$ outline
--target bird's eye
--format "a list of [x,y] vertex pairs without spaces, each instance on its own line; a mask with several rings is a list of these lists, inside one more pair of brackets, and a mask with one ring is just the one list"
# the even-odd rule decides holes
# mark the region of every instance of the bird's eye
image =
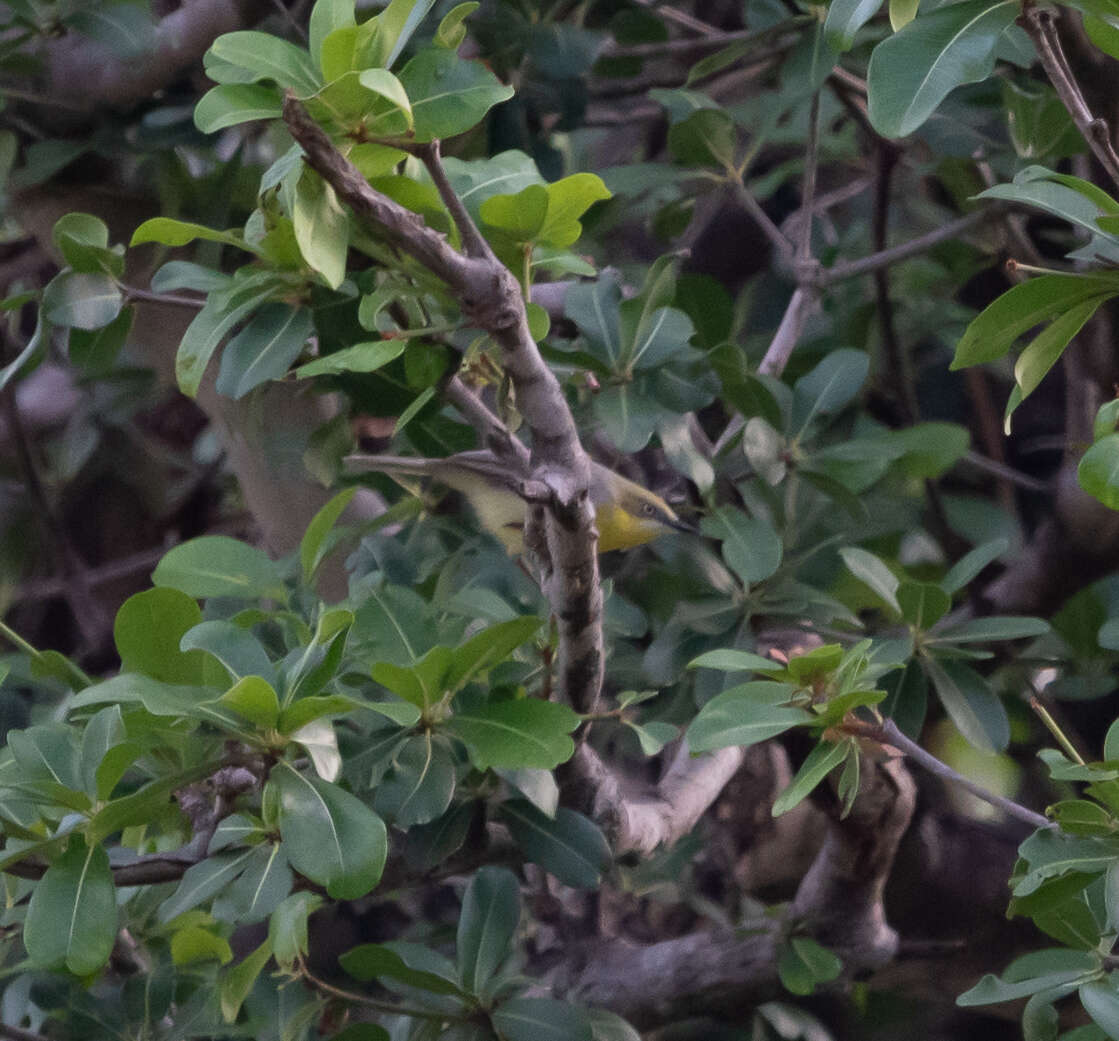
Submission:
[[652,516],[654,513],[654,509],[653,504],[647,502],[642,505],[642,511],[644,515],[648,516]]

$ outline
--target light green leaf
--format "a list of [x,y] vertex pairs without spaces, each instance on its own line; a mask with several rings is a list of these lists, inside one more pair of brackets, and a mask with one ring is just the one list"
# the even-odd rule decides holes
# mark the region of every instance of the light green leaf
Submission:
[[271,941],[267,938],[263,943],[247,956],[238,964],[224,974],[221,980],[219,993],[221,1013],[226,1023],[232,1023],[237,1019],[242,1005],[271,956]]
[[194,113],[195,126],[203,133],[209,133],[248,121],[280,118],[282,114],[282,103],[278,91],[274,88],[251,83],[243,84],[220,84],[207,92],[197,103]]
[[435,33],[434,42],[439,46],[454,50],[460,46],[466,35],[466,27],[462,22],[481,5],[477,0],[469,0],[453,7],[442,19]]
[[293,371],[296,377],[302,379],[322,375],[332,375],[350,372],[363,373],[373,372],[399,357],[407,346],[407,340],[385,340],[359,343],[304,364]]
[[297,186],[292,217],[295,237],[307,265],[320,274],[331,289],[338,289],[345,277],[347,252],[349,245],[349,219],[335,197],[334,190],[313,171],[307,168],[300,177]]
[[220,231],[199,224],[181,221],[165,217],[150,218],[135,229],[130,242],[130,246],[153,242],[173,247],[184,246],[198,239],[230,245],[246,251],[255,252],[251,246],[245,242],[242,233],[236,230]]
[[230,597],[253,600],[265,598],[287,599],[280,567],[261,551],[247,544],[225,536],[202,536],[172,548],[161,560],[151,577],[155,586],[176,588],[192,597]]
[[209,55],[252,73],[252,81],[270,80],[282,87],[289,87],[301,94],[312,93],[319,88],[319,77],[307,51],[273,35],[254,31],[237,31],[219,36],[210,47]]

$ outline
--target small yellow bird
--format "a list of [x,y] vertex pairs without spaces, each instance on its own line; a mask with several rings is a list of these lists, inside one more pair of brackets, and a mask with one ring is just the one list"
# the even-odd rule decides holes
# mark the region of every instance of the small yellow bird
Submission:
[[[455,454],[443,459],[414,458],[384,455],[350,455],[344,461],[349,473],[376,472],[430,477],[462,493],[474,509],[482,526],[495,535],[512,555],[523,552],[523,532],[526,504],[517,491],[523,478],[508,462],[501,461],[490,452],[482,450]],[[595,509],[599,552],[630,548],[643,544],[671,531],[695,532],[693,528],[682,521],[662,498],[606,467],[592,461],[590,497]]]

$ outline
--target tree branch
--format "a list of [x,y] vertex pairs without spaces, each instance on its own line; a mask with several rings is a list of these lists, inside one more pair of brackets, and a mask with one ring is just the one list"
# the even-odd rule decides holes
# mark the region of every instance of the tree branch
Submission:
[[[544,362],[528,328],[525,305],[517,278],[497,259],[460,205],[450,208],[470,255],[459,254],[418,216],[372,188],[356,168],[340,154],[290,91],[284,101],[284,120],[304,151],[307,162],[363,220],[373,225],[398,248],[444,281],[457,298],[468,320],[489,334],[501,349],[505,369],[513,381],[520,410],[532,435],[532,478],[548,487],[547,560],[542,562],[545,590],[559,625],[559,696],[582,712],[594,710],[603,676],[602,597],[598,573],[593,507],[589,498],[591,466],[558,381]],[[444,182],[437,147],[424,153],[437,187]]]
[[901,732],[892,720],[886,719],[880,725],[851,720],[844,725],[844,730],[862,737],[867,737],[884,745],[890,746],[917,762],[930,772],[947,779],[984,801],[1034,828],[1051,828],[1055,826],[1049,819],[1011,800],[991,792],[965,777],[932,755]]
[[744,761],[742,748],[728,748],[700,757],[691,757],[684,742],[679,742],[672,764],[652,791],[627,792],[621,778],[605,764],[592,747],[585,743],[578,745],[572,767],[576,776],[590,784],[594,792],[591,813],[606,833],[616,855],[632,851],[648,855],[659,845],[671,845],[693,829],[701,817],[718,797]]
[[643,946],[619,939],[589,944],[576,950],[552,979],[556,995],[616,1011],[642,1030],[688,1017],[734,1018],[781,993],[777,967],[784,940],[794,931],[815,934],[843,959],[845,978],[882,966],[897,953],[897,935],[886,923],[881,897],[901,838],[907,828],[915,802],[915,786],[899,762],[875,763],[864,756],[860,793],[850,817],[835,820],[784,921],[769,918],[744,922],[736,930],[698,931],[679,938]]
[[1043,67],[1056,92],[1097,159],[1113,182],[1119,186],[1119,157],[1112,141],[1110,128],[1105,120],[1093,116],[1063,51],[1052,11],[1040,8],[1027,0],[1018,21],[1033,40]]

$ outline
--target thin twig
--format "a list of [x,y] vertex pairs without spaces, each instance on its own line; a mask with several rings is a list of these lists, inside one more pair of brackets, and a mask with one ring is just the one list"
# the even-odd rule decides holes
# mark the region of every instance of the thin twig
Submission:
[[316,989],[333,997],[365,1006],[386,1014],[408,1016],[413,1018],[443,1022],[447,1020],[461,1022],[466,1019],[465,1015],[446,1012],[436,1012],[429,1009],[413,1008],[379,1000],[366,995],[340,988],[320,979],[309,971],[301,960],[298,966],[299,976]]
[[665,20],[706,36],[718,35],[722,31],[714,26],[701,20],[690,14],[665,4],[659,4],[652,0],[635,0],[639,5],[651,10]]
[[914,239],[850,262],[836,264],[820,271],[817,284],[822,288],[827,288],[841,281],[873,272],[882,267],[889,266],[928,251],[941,243],[956,238],[1003,213],[1001,208],[989,207],[971,212]]
[[739,178],[731,182],[737,198],[743,207],[761,228],[763,232],[787,263],[791,264],[794,258],[794,248],[793,244],[767,214],[750,191]]
[[800,240],[797,256],[798,263],[802,268],[812,260],[811,246],[812,230],[812,220],[815,200],[819,147],[819,127],[820,91],[815,91],[810,105],[808,138],[806,146],[801,205],[802,219],[800,229]]
[[1105,119],[1094,117],[1081,91],[1063,50],[1052,12],[1047,9],[1039,8],[1027,0],[1018,21],[1033,40],[1043,67],[1060,99],[1101,165],[1115,184],[1119,185],[1119,157],[1112,141],[1110,129]]
[[880,724],[873,724],[855,720],[848,721],[844,726],[844,730],[861,737],[865,737],[897,749],[935,775],[948,779],[983,801],[1002,810],[1008,815],[1038,829],[1055,827],[1054,823],[1043,816],[1011,800],[987,790],[969,779],[938,759],[902,733],[892,720],[887,719]]
[[693,38],[675,39],[658,42],[628,45],[620,45],[614,42],[609,43],[599,56],[606,57],[650,58],[664,56],[678,56],[713,50],[737,43],[761,42],[776,34],[812,23],[815,19],[810,15],[799,15],[763,29],[749,30],[720,31]]
[[121,289],[129,302],[134,300],[178,306],[198,310],[202,309],[207,301],[203,298],[188,297],[174,294],[155,292],[137,287],[121,284]]

